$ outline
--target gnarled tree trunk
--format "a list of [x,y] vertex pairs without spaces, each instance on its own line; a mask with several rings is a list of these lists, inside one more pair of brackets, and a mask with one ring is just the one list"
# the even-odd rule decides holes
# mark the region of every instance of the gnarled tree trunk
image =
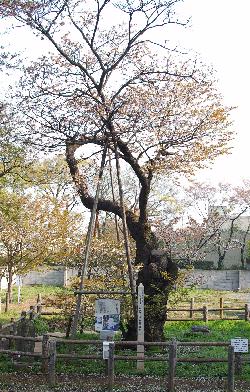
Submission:
[[[144,285],[145,301],[144,300],[145,330],[145,341],[158,341],[162,339],[163,335],[163,329],[166,318],[166,308],[169,294],[175,283],[178,275],[178,270],[176,265],[166,253],[164,250],[157,249],[157,239],[151,230],[149,225],[145,225],[141,230],[136,229],[137,237],[131,227],[131,231],[134,235],[134,238],[136,242],[136,263],[142,264],[143,266],[138,275],[137,286],[141,283]],[[136,340],[136,320],[130,320],[128,324],[128,329],[124,339],[128,340]]]
[[[122,141],[118,140],[117,144],[120,150],[126,158],[126,161],[130,163],[141,184],[141,188],[139,198],[139,215],[127,208],[125,211],[127,226],[130,233],[136,244],[136,255],[135,264],[143,266],[138,275],[137,286],[141,283],[144,285],[145,297],[145,340],[161,340],[163,332],[163,326],[166,319],[166,306],[169,293],[174,284],[177,277],[177,268],[172,259],[162,252],[157,251],[158,243],[148,221],[147,208],[149,194],[152,177],[150,170],[146,173],[142,170],[138,164],[133,158]],[[69,142],[67,146],[66,156],[68,165],[73,179],[82,202],[86,208],[92,209],[94,200],[90,195],[88,191],[87,182],[80,172],[74,155],[79,145]],[[122,206],[115,201],[102,198],[99,199],[97,209],[103,211],[110,212],[122,219]],[[129,320],[128,328],[125,339],[136,340],[136,320]],[[84,141],[82,138],[81,143],[89,143],[89,140]]]

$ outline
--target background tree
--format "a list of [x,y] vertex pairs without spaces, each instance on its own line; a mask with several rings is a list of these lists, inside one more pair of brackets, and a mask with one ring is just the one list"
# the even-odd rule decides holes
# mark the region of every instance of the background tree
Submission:
[[12,124],[10,119],[11,113],[8,113],[7,105],[0,103],[0,187],[6,186],[7,184],[14,183],[18,186],[22,181],[22,177],[24,173],[30,165],[31,161],[31,157],[29,153],[29,160],[27,157],[27,148],[25,148],[19,143],[16,142],[14,131],[14,124]]
[[169,221],[162,219],[157,228],[158,237],[162,239],[164,245],[176,260],[180,260],[182,265],[191,265],[209,258],[213,257],[212,263],[218,263],[218,269],[223,269],[227,253],[233,249],[240,249],[240,254],[241,264],[244,269],[246,253],[245,250],[249,232],[249,220],[247,216],[249,209],[249,190],[246,182],[240,186],[234,187],[228,184],[219,184],[216,186],[193,182],[189,187],[181,189],[181,196],[176,200],[179,206],[180,213],[174,215]]
[[42,198],[35,198],[34,196],[15,193],[3,190],[0,193],[0,262],[3,270],[6,270],[8,278],[8,289],[10,300],[12,293],[13,274],[23,274],[35,268],[41,267],[45,264],[50,265],[66,264],[70,259],[75,257],[76,250],[79,246],[79,242],[81,238],[79,215],[70,213],[61,206],[53,205],[48,199]]
[[[79,156],[84,159],[94,152],[97,156],[106,144],[111,153],[131,167],[139,187],[138,208],[136,212],[126,207],[126,220],[129,231],[136,244],[136,254],[135,263],[144,265],[138,276],[138,283],[144,283],[146,295],[146,339],[160,339],[165,318],[165,307],[169,291],[177,274],[177,269],[171,258],[151,253],[159,245],[148,218],[148,202],[153,178],[158,172],[191,174],[227,150],[227,143],[231,137],[228,120],[229,109],[223,105],[209,70],[197,66],[196,60],[190,62],[188,56],[181,61],[179,53],[171,50],[166,43],[168,31],[173,24],[183,25],[174,14],[179,0],[167,1],[157,0],[127,1],[95,0],[97,1],[59,1],[5,2],[0,5],[0,15],[13,17],[27,25],[42,39],[47,39],[53,49],[51,55],[42,58],[28,67],[21,82],[22,98],[18,109],[30,119],[25,124],[28,140],[33,142],[43,148],[66,148],[66,157],[70,172],[83,205],[90,210],[94,204],[86,177],[78,164]],[[121,218],[123,210],[117,201],[103,197],[98,203],[98,210],[109,212]],[[152,308],[157,309],[157,317],[149,317]],[[110,14],[115,15],[111,21]]]

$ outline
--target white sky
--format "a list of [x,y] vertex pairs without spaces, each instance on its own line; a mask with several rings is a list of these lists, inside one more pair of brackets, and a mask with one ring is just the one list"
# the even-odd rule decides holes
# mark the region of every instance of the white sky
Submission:
[[[234,150],[230,156],[219,158],[212,168],[199,174],[199,179],[206,181],[216,182],[220,181],[237,183],[243,178],[250,178],[249,165],[250,167],[250,159],[249,148],[250,140],[248,122],[249,101],[248,96],[250,89],[250,61],[249,50],[250,28],[249,18],[250,12],[250,0],[186,0],[179,7],[182,13],[188,17],[192,16],[191,27],[178,34],[178,39],[182,47],[191,48],[200,53],[204,62],[212,64],[217,73],[220,89],[225,99],[225,103],[237,107],[234,111],[232,117],[234,121],[234,129],[236,129],[238,134],[234,143]],[[20,48],[30,46],[28,35],[20,28],[21,35],[15,32],[15,45]],[[31,52],[35,57],[45,42],[40,40],[40,48],[34,47]],[[0,43],[6,41],[7,36],[0,38]],[[5,82],[4,81],[1,74],[1,82]]]
[[243,178],[250,178],[250,159],[249,146],[250,142],[249,127],[249,119],[248,114],[250,109],[249,105],[250,77],[250,61],[249,50],[250,28],[249,18],[250,12],[250,0],[185,0],[185,9],[186,15],[192,15],[191,28],[185,31],[181,38],[182,44],[193,48],[200,53],[202,57],[207,63],[211,63],[216,70],[220,89],[225,99],[225,103],[237,107],[234,111],[232,117],[234,121],[234,129],[237,130],[237,135],[234,145],[234,150],[230,156],[219,158],[217,162],[212,169],[202,173],[199,178],[205,181],[210,179],[212,182],[223,181],[237,183]]

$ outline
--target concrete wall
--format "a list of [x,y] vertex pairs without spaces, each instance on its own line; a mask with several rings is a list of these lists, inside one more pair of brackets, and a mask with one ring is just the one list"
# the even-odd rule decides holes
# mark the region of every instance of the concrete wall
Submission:
[[32,271],[23,276],[23,277],[22,281],[23,285],[32,285],[36,284],[53,285],[64,286],[65,284],[65,269],[63,268],[56,268],[58,269],[44,270],[36,271]]
[[28,274],[24,275],[22,281],[23,285],[29,285],[40,284],[51,285],[66,286],[70,284],[70,281],[72,277],[76,277],[79,270],[75,269],[70,269],[63,267],[59,267],[55,269],[46,269],[38,271],[30,271]]
[[187,273],[186,282],[186,286],[194,285],[200,288],[208,289],[225,290],[231,290],[246,289],[250,288],[250,271],[246,270],[224,270],[220,271],[216,270],[194,270]]
[[[220,290],[231,290],[246,289],[250,288],[250,270],[224,270],[220,271],[216,270],[193,270],[187,272],[186,279],[186,286],[190,286],[195,285],[196,287]],[[58,269],[39,271],[33,271],[24,276],[22,281],[24,285],[40,284],[51,285],[67,286],[70,282],[71,277],[77,276],[77,269],[72,269],[58,268]]]

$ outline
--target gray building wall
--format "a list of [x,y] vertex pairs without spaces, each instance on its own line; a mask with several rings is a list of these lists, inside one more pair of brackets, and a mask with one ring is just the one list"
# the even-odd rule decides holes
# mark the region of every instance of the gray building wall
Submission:
[[65,284],[65,268],[59,268],[55,269],[35,271],[31,271],[22,277],[23,286],[24,285],[33,285],[38,284],[43,285],[53,285],[64,286]]
[[223,290],[227,290],[250,289],[250,271],[246,270],[194,270],[187,273],[186,278],[186,287],[194,285],[200,288],[209,289]]
[[[185,284],[186,288],[193,285],[202,289],[228,290],[249,289],[250,287],[250,270],[193,270],[186,272]],[[59,269],[36,271],[30,272],[24,276],[22,281],[24,285],[42,284],[47,285],[52,285],[65,286],[69,285],[71,278],[77,276],[78,269],[57,268]]]
[[49,285],[66,286],[70,284],[70,282],[71,278],[76,277],[78,273],[78,269],[71,269],[64,267],[57,267],[59,268],[47,269],[41,269],[38,271],[31,271],[22,277],[22,281],[23,285],[31,285],[40,284]]

